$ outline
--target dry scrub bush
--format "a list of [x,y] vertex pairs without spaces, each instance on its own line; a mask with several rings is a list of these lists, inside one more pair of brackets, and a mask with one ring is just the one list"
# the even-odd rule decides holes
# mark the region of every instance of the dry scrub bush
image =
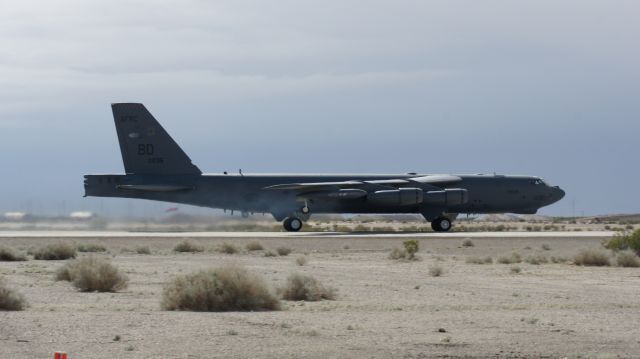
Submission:
[[91,253],[98,252],[106,252],[107,248],[99,244],[90,243],[88,244],[81,244],[76,246],[78,252],[93,252]]
[[248,243],[247,243],[245,247],[247,251],[254,251],[263,250],[264,248],[260,242],[256,241],[252,241]]
[[444,273],[444,271],[442,267],[438,266],[430,266],[428,270],[430,276],[435,277],[439,277],[443,275]]
[[323,285],[313,277],[304,274],[294,273],[288,277],[285,287],[280,289],[282,298],[286,300],[299,301],[318,301],[323,299],[328,300],[334,300],[336,295],[335,289]]
[[4,278],[0,277],[0,311],[19,311],[24,309],[27,305],[26,301],[22,295],[14,290],[8,287]]
[[520,255],[519,254],[514,252],[510,257],[503,256],[498,258],[497,262],[501,264],[510,264],[521,263],[522,259]]
[[282,256],[286,256],[290,254],[291,253],[291,249],[287,247],[281,246],[283,247],[278,247],[276,250],[278,254],[278,255]]
[[489,256],[484,258],[476,257],[467,257],[465,262],[469,264],[491,264],[493,263],[493,259]]
[[27,258],[24,254],[20,253],[16,253],[13,249],[4,246],[0,246],[0,261],[25,261],[28,259]]
[[537,265],[544,264],[548,263],[548,258],[542,255],[530,255],[532,256],[528,256],[525,258],[525,262],[533,265]]
[[276,253],[270,250],[269,250],[264,253],[264,257],[275,257],[277,256]]
[[550,250],[551,250],[551,249],[550,245],[546,244],[542,244],[541,247],[542,249],[547,251]]
[[67,263],[66,265],[58,269],[56,273],[56,279],[70,281],[79,290],[83,292],[115,292],[126,288],[128,283],[128,277],[108,261],[104,259],[95,257],[87,257]]
[[221,253],[228,254],[235,254],[239,252],[240,251],[239,248],[232,244],[228,243],[224,242],[226,243],[223,243],[215,250]]
[[149,247],[147,246],[140,246],[136,247],[135,251],[137,254],[146,255],[150,255],[151,253],[151,251]]
[[303,266],[307,264],[308,262],[308,260],[306,256],[302,255],[296,258],[296,264],[299,266]]
[[621,267],[640,267],[640,259],[639,261],[637,255],[632,252],[625,251],[618,254],[616,261],[618,266]]
[[557,257],[553,256],[549,258],[552,263],[566,263],[567,261],[568,260],[564,257]]
[[418,258],[415,254],[419,251],[419,242],[416,240],[409,240],[403,242],[404,249],[397,248],[393,248],[392,252],[389,255],[389,259],[398,260],[418,260]]
[[199,252],[203,252],[204,248],[187,240],[186,240],[179,243],[175,246],[173,250],[176,252],[188,252],[192,253]]
[[405,250],[401,249],[396,247],[397,248],[393,248],[393,249],[389,255],[389,259],[397,260],[404,259],[406,258],[407,254]]
[[233,266],[228,266],[177,277],[173,281],[166,285],[163,291],[161,305],[162,309],[167,310],[210,311],[212,312],[242,311],[279,310],[281,304],[262,278],[249,272],[244,268]]
[[467,238],[468,239],[463,240],[462,245],[464,247],[474,247],[474,243],[473,242],[471,239]]
[[521,268],[517,266],[515,266],[510,268],[510,273],[515,274],[519,274],[521,272]]
[[610,264],[609,256],[605,253],[599,251],[593,250],[584,250],[574,257],[574,262],[576,265],[587,266],[609,266]]
[[608,242],[604,243],[604,247],[608,249],[616,251],[620,251],[629,249],[636,253],[636,254],[640,256],[640,229],[633,232],[626,232],[621,234],[617,234],[614,238],[610,239]]
[[52,244],[36,249],[33,253],[34,259],[39,260],[64,260],[76,257],[77,253],[75,247],[67,243],[60,242],[58,243]]

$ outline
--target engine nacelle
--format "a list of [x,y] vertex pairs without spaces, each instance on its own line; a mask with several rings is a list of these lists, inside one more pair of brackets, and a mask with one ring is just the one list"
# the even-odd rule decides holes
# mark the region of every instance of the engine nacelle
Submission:
[[397,190],[383,190],[370,193],[366,196],[368,201],[377,205],[396,206],[404,206],[421,204],[423,201],[423,191],[419,188],[401,188]]
[[465,189],[446,189],[441,191],[429,191],[424,194],[423,202],[427,204],[445,206],[452,206],[464,204],[468,202],[468,191]]

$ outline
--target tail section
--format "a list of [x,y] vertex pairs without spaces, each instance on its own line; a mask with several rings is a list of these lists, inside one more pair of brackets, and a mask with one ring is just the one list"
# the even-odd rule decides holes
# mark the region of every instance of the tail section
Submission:
[[137,103],[117,103],[112,105],[112,109],[124,164],[126,174],[150,174],[165,175],[188,174],[202,174],[198,167],[192,164],[191,160],[144,106]]

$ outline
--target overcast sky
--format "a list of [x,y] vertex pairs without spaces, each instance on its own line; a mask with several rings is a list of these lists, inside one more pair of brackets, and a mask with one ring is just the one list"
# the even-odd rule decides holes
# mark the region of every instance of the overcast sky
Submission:
[[0,0],[0,182],[0,210],[67,211],[107,206],[116,212],[126,204],[121,200],[83,199],[82,174],[123,171],[109,104],[113,102],[143,102],[203,171],[286,172],[348,172],[497,173],[539,175],[568,191],[564,201],[542,210],[543,214],[572,214],[574,202],[577,214],[640,212],[638,149],[640,130],[640,1],[473,1],[379,0],[182,1],[60,1]]

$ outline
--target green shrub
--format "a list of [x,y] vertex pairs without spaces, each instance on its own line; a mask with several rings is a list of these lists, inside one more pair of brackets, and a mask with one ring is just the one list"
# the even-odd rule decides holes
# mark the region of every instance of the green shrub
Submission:
[[94,257],[87,257],[70,262],[56,271],[56,279],[70,281],[79,290],[83,292],[115,292],[126,288],[128,283],[128,277],[117,268],[105,259]]
[[27,259],[26,255],[25,255],[21,253],[17,253],[12,249],[8,247],[2,246],[0,246],[0,261],[26,261]]
[[249,272],[244,268],[233,266],[228,266],[177,277],[164,287],[161,306],[165,310],[179,310],[220,312],[231,311],[246,311],[279,310],[281,305],[275,296],[262,278]]
[[419,250],[419,244],[418,240],[408,240],[403,242],[403,245],[406,252],[406,258],[408,259],[412,259],[416,256],[415,255]]
[[36,249],[33,253],[34,259],[39,260],[63,260],[73,258],[75,258],[77,254],[75,246],[71,245],[67,243],[60,242],[58,243],[52,244]]
[[19,311],[24,309],[27,305],[25,298],[19,293],[12,289],[8,287],[4,278],[0,276],[0,311]]
[[245,247],[247,251],[255,251],[262,250],[264,249],[261,243],[257,241],[252,241],[248,243],[247,243]]
[[576,265],[587,266],[609,266],[610,264],[609,256],[605,253],[593,250],[584,250],[574,257],[574,262]]
[[199,252],[203,252],[204,248],[203,247],[190,242],[191,241],[185,240],[176,245],[173,250],[176,252],[188,252],[192,253]]
[[78,252],[106,252],[107,248],[99,244],[90,243],[88,244],[80,244],[76,246]]
[[640,267],[640,261],[635,253],[626,251],[619,253],[616,260],[618,266],[621,267]]
[[278,255],[282,256],[286,256],[290,254],[291,253],[291,249],[287,247],[281,246],[282,247],[278,247],[276,250],[278,254]]
[[331,300],[335,299],[335,289],[323,286],[319,281],[312,277],[304,274],[294,273],[288,277],[285,287],[281,288],[282,299],[296,301],[318,301],[323,299],[327,300]]
[[633,251],[640,256],[640,229],[632,232],[625,232],[620,234],[616,234],[614,237],[604,244],[605,248],[616,251],[626,250],[629,249]]

